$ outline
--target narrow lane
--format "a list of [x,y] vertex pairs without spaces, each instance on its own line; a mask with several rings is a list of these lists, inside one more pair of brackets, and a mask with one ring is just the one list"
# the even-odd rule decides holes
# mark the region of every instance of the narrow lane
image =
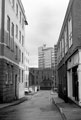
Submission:
[[52,102],[52,95],[50,93],[52,92],[48,91],[39,91],[38,93],[33,96],[31,100],[25,102],[15,106],[11,107],[8,108],[2,111],[0,111],[0,120],[62,120],[61,116],[57,108]]

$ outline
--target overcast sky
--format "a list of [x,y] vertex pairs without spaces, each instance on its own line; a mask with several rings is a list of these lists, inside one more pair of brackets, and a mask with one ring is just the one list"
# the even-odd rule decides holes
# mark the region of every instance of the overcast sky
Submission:
[[44,45],[42,44],[46,44],[48,48],[49,46],[53,47],[57,42],[59,35],[63,22],[66,11],[69,1],[70,0],[22,0],[23,5],[25,10],[26,18],[27,16],[28,26],[26,26],[25,35],[26,33],[25,37],[26,39],[26,43],[25,45],[29,52],[30,56],[30,67],[37,67],[38,65],[38,47]]

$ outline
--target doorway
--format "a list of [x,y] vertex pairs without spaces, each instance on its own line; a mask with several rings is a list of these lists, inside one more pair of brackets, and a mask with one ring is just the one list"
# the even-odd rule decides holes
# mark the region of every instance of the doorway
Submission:
[[73,68],[72,69],[72,78],[73,90],[73,96],[77,102],[79,100],[79,96],[78,91],[79,93],[78,86],[78,79],[77,68],[79,66],[77,66]]
[[18,98],[17,91],[17,73],[15,76],[15,98],[17,99]]

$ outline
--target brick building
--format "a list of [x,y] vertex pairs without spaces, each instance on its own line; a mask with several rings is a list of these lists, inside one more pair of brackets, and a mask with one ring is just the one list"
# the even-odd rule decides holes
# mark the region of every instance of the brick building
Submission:
[[80,105],[81,105],[81,14],[81,0],[70,0],[69,3],[66,13],[65,17],[61,30],[57,46],[58,48],[58,71],[59,87],[59,96],[63,98],[64,99],[68,100],[72,100],[76,102]]
[[29,86],[40,86],[40,89],[51,89],[52,88],[54,84],[53,85],[54,81],[54,77],[53,79],[54,75],[54,69],[46,68],[47,69],[35,68],[30,68],[29,71]]
[[25,13],[21,0],[0,0],[0,102],[8,102],[21,97],[24,95],[23,86],[24,88],[24,46],[25,34],[25,30],[24,25],[27,24],[26,17],[25,18]]

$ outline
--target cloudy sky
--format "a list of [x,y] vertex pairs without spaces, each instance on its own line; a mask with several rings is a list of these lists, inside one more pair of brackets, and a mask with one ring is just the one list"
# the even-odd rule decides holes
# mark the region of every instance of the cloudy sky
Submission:
[[25,35],[26,33],[26,41],[25,45],[28,50],[30,54],[30,67],[37,67],[38,65],[38,47],[44,45],[42,44],[46,44],[48,48],[49,46],[53,47],[57,42],[59,35],[63,22],[66,11],[69,1],[70,0],[22,0],[23,5],[25,10],[25,13],[27,18],[28,24],[28,26],[26,26]]

